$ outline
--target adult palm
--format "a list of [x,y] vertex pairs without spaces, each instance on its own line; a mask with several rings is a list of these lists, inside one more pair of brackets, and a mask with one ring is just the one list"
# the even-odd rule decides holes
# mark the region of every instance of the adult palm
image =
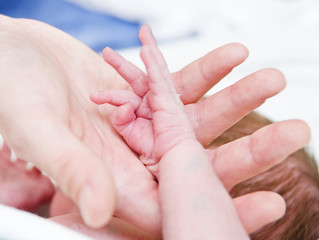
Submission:
[[[112,110],[110,106],[97,106],[89,101],[89,94],[100,89],[125,89],[128,85],[100,56],[68,35],[50,26],[36,21],[12,19],[2,16],[0,23],[1,34],[0,43],[1,52],[0,61],[0,131],[8,144],[20,158],[32,162],[56,181],[59,187],[80,208],[81,214],[87,224],[96,227],[104,225],[113,214],[113,208],[116,215],[152,233],[160,231],[160,220],[157,183],[149,172],[113,129],[109,121],[109,116]],[[257,72],[243,79],[234,85],[197,104],[191,104],[200,98],[206,91],[247,57],[247,50],[239,44],[229,44],[212,52],[176,73],[172,74],[178,92],[182,94],[181,98],[184,103],[199,140],[205,145],[269,97],[280,91],[285,86],[283,77],[278,71],[269,69]],[[307,142],[308,134],[305,124],[293,121],[273,125],[248,138],[252,145],[240,143],[229,145],[214,153],[212,159],[217,173],[227,188],[271,166]],[[265,223],[265,217],[260,215],[259,221],[249,222],[251,215],[246,218],[243,210],[238,212],[246,228],[251,231]],[[245,164],[234,174],[227,170],[234,160],[245,158]],[[250,195],[237,200],[237,206],[242,208],[254,199]],[[244,149],[241,156],[230,156],[234,149]],[[273,142],[285,139],[279,149]],[[278,197],[267,194],[269,200],[278,201]],[[263,201],[257,207],[264,206],[267,199],[263,193]],[[292,140],[290,128],[297,129]],[[266,151],[270,157],[264,157]],[[266,138],[263,142],[257,140]]]

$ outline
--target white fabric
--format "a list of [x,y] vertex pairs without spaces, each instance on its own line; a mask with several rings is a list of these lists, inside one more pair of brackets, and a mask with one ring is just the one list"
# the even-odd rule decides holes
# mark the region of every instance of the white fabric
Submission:
[[[278,121],[286,119],[297,118],[305,120],[310,126],[312,133],[311,152],[319,159],[319,90],[319,0],[225,0],[221,1],[211,0],[163,0],[159,1],[143,0],[67,0],[98,11],[110,13],[127,20],[139,21],[151,25],[157,38],[161,40],[173,39],[177,40],[159,44],[172,71],[177,70],[215,48],[230,42],[240,42],[247,46],[250,51],[250,56],[244,64],[237,68],[216,87],[209,94],[219,90],[231,84],[256,70],[267,67],[274,67],[280,69],[285,74],[287,81],[287,88],[277,96],[269,100],[258,110],[272,119]],[[76,239],[83,240],[88,238],[56,224],[24,212],[0,205],[0,235],[2,239]],[[144,67],[139,58],[139,49],[128,49],[121,52],[124,56],[142,68]],[[180,39],[193,33],[197,33],[197,37]],[[20,226],[18,231],[12,231],[16,226]],[[0,135],[0,148],[3,140]]]
[[[279,30],[273,30],[261,31],[257,34],[249,31],[231,37],[215,38],[211,36],[200,37],[160,44],[161,49],[166,58],[171,71],[176,71],[190,62],[202,56],[215,48],[230,42],[240,42],[247,46],[250,52],[249,58],[242,64],[233,70],[229,75],[210,91],[210,94],[219,90],[235,82],[245,76],[259,69],[271,67],[280,69],[286,77],[287,85],[284,91],[267,101],[257,110],[273,120],[277,121],[289,119],[301,119],[307,122],[311,129],[312,133],[312,139],[310,145],[310,150],[319,160],[319,110],[318,106],[319,100],[319,50],[318,46],[319,38],[319,32],[300,28],[296,28],[285,31],[284,33]],[[143,69],[143,65],[139,58],[139,49],[128,49],[121,52],[123,55]]]
[[79,233],[72,230],[61,225],[40,217],[30,213],[6,206],[0,204],[0,238],[4,240],[56,240],[61,239],[92,240],[92,239]]
[[308,27],[319,28],[319,1],[315,0],[227,0],[220,1],[212,0],[105,0],[66,0],[97,11],[109,13],[126,20],[137,21],[151,26],[157,38],[161,40],[177,38],[196,33],[200,35],[206,35],[218,37],[228,36],[249,30],[257,30],[271,28],[275,27],[281,29],[299,27]]
[[[218,46],[231,42],[240,42],[247,46],[250,51],[250,58],[237,69],[232,72],[216,89],[218,90],[248,74],[258,69],[268,67],[274,67],[283,71],[287,80],[287,86],[285,90],[274,98],[267,101],[259,110],[272,119],[277,121],[286,119],[295,118],[303,119],[310,125],[312,132],[311,150],[319,159],[319,111],[317,105],[319,101],[319,13],[319,0],[225,0],[221,1],[211,0],[163,0],[159,1],[142,0],[68,0],[99,11],[110,13],[125,19],[137,21],[151,25],[158,40],[176,39],[174,41],[162,43],[161,47],[166,57],[171,70],[176,70]],[[139,58],[138,49],[130,49],[122,52],[132,61],[141,67],[143,67]],[[188,36],[195,32],[197,37],[186,39],[181,37]]]

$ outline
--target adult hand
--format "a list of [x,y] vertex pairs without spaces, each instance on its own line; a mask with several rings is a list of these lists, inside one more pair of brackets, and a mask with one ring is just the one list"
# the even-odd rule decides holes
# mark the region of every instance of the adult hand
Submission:
[[[112,108],[106,106],[99,109],[88,101],[89,94],[99,89],[123,89],[128,85],[95,53],[66,34],[45,24],[29,20],[15,20],[2,16],[0,23],[1,34],[0,43],[1,52],[0,61],[0,101],[0,131],[11,148],[15,151],[19,158],[32,162],[56,181],[65,194],[78,205],[87,224],[97,227],[105,224],[113,213],[115,202],[114,192],[117,191],[118,200],[115,209],[115,214],[132,223],[151,232],[160,232],[157,185],[152,176],[114,131],[108,120]],[[197,104],[191,104],[187,109],[198,138],[203,144],[207,143],[265,100],[280,91],[284,85],[283,75],[274,70],[264,70],[246,77],[233,86]],[[206,91],[247,57],[247,50],[238,44],[231,44],[215,50],[172,76],[178,92],[183,94],[182,99],[185,104],[193,103],[203,95]],[[253,164],[257,171],[266,168],[305,144],[307,137],[307,130],[303,123],[287,122],[262,132],[261,136],[268,135],[268,139],[286,137],[280,148],[271,144],[266,153],[273,152],[271,159],[265,157],[262,151],[258,152],[259,162],[251,162],[255,155],[247,159],[247,165]],[[222,180],[234,184],[240,180],[238,176],[232,181],[232,173],[227,171],[228,162],[215,168],[216,172],[221,172]],[[228,101],[227,106],[223,105],[231,92],[236,101]],[[293,126],[297,132],[292,140],[289,130]],[[255,142],[259,146],[263,145],[259,134]],[[272,134],[273,128],[279,128],[276,134]],[[212,121],[220,124],[211,126]],[[116,191],[113,186],[112,176],[115,183]],[[213,107],[215,111],[205,111]],[[224,119],[224,123],[219,123],[219,119]]]
[[54,187],[48,178],[41,174],[39,170],[26,165],[24,161],[18,159],[14,159],[11,154],[10,150],[6,144],[2,145],[0,138],[0,204],[6,205],[27,211],[35,211],[38,207],[38,206],[51,200],[52,197],[55,191]]
[[[195,133],[189,120],[184,110],[184,106],[175,90],[172,80],[164,59],[157,46],[151,43],[143,46],[141,50],[141,57],[146,67],[148,75],[146,81],[142,83],[135,79],[131,82],[134,91],[127,90],[117,91],[99,92],[91,96],[93,101],[101,103],[110,103],[118,107],[111,117],[112,123],[125,140],[141,157],[147,167],[156,175],[159,182],[159,188],[163,233],[163,239],[229,239],[233,238],[242,239],[248,239],[248,235],[242,227],[228,193],[217,177],[204,148],[196,139]],[[130,78],[125,79],[130,82]]]
[[[302,121],[292,120],[273,124],[262,129],[251,135],[229,144],[207,152],[219,176],[226,188],[230,189],[238,183],[266,170],[275,164],[284,159],[291,153],[309,141],[309,129]],[[148,77],[138,68],[107,47],[103,52],[104,59],[117,70],[120,75],[130,84],[135,93],[121,90],[108,90],[98,92],[91,96],[94,102],[100,104],[108,103],[120,107],[111,115],[111,120],[115,128],[124,138],[133,150],[141,155],[141,160],[156,177],[158,173],[158,159],[154,158],[153,152],[154,142],[154,135],[150,112],[149,99]],[[264,78],[261,71],[242,80],[236,84],[222,91],[199,103],[185,105],[185,109],[189,114],[194,127],[201,127],[198,123],[208,126],[205,130],[196,128],[197,137],[202,144],[206,145],[210,135],[214,138],[251,110],[263,102],[264,94],[280,89],[285,84],[282,75],[275,70],[270,69],[263,72],[269,74],[270,80]],[[234,203],[239,211],[240,216],[248,232],[252,232],[264,225],[275,220],[284,214],[283,202],[277,194],[268,192],[257,192],[234,199]],[[144,27],[141,31],[140,36],[142,43],[156,46],[156,42],[148,28]],[[265,91],[254,82],[253,77],[259,78],[270,82],[263,82],[270,88]],[[259,207],[259,213],[263,212],[257,220],[253,217],[254,213],[246,210],[253,205],[255,209]],[[206,66],[199,60],[192,65]],[[210,107],[215,105],[217,112],[209,111]],[[256,88],[250,93],[251,87],[255,84]],[[225,108],[218,107],[220,103],[224,103]],[[299,135],[298,139],[294,138],[295,134]],[[201,114],[195,115],[202,109]],[[223,102],[226,98],[230,102]],[[190,80],[186,76],[184,80]],[[259,93],[257,89],[262,89]],[[159,148],[164,152],[164,148]],[[200,60],[208,60],[204,58]]]

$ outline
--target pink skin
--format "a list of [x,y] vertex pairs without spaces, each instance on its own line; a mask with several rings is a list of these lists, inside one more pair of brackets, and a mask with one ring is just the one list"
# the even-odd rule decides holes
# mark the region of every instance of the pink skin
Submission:
[[5,143],[4,145],[0,150],[0,203],[20,209],[32,212],[38,208],[38,206],[46,202],[50,201],[55,191],[53,186],[49,179],[40,173],[42,172],[35,168],[27,170],[26,167],[26,163],[23,161],[18,159],[17,161],[13,162],[10,161],[10,150]]
[[[91,96],[91,100],[98,104],[108,103],[118,107],[111,115],[111,121],[116,130],[123,136],[129,146],[140,155],[140,158],[144,165],[155,175],[157,175],[158,169],[158,157],[153,155],[154,139],[153,127],[151,122],[152,116],[152,111],[149,105],[148,95],[149,89],[147,77],[118,54],[114,52],[109,48],[105,48],[103,54],[105,61],[115,68],[120,75],[130,84],[134,91],[133,92],[122,90],[111,90],[104,92],[97,93]],[[140,37],[142,43],[156,46],[156,42],[149,28],[146,26],[141,30]],[[167,75],[171,75],[168,72]]]
[[[158,173],[159,160],[168,149],[165,145],[172,142],[166,138],[173,139],[173,136],[178,136],[183,138],[185,134],[183,127],[177,132],[173,132],[167,131],[166,127],[159,125],[156,134],[160,137],[155,140],[153,125],[152,121],[153,117],[152,110],[149,103],[154,99],[149,97],[150,93],[148,83],[144,77],[141,82],[140,79],[134,79],[134,75],[130,75],[130,71],[126,66],[130,65],[119,55],[108,48],[106,48],[103,53],[106,61],[120,72],[127,82],[131,84],[134,92],[122,90],[111,90],[98,92],[91,95],[91,100],[98,104],[103,104],[108,103],[118,107],[114,111],[111,116],[111,121],[115,129],[122,135],[129,146],[140,155],[140,158],[143,163],[156,177]],[[173,122],[174,116],[169,116],[163,115],[162,121],[172,124],[172,128],[181,123],[179,121]],[[193,131],[187,131],[187,134],[191,134],[194,139],[195,137]],[[169,73],[165,70],[166,77],[170,78]],[[155,44],[153,40],[144,41],[146,42]],[[175,91],[175,89],[171,87],[170,91]],[[189,120],[186,121],[188,122],[190,128]]]
[[[95,103],[100,104],[109,103],[119,107],[112,113],[111,120],[113,125],[124,138],[133,150],[142,155],[141,160],[151,170],[154,175],[158,176],[158,160],[167,149],[162,146],[152,150],[157,143],[155,139],[153,130],[151,109],[149,105],[149,93],[148,78],[138,69],[119,55],[108,48],[103,51],[103,57],[131,86],[134,92],[119,90],[100,91],[92,95],[91,98]],[[227,178],[243,179],[244,175],[252,176],[257,173],[265,170],[270,167],[269,162],[273,163],[284,159],[286,153],[294,151],[297,142],[286,142],[287,144],[282,152],[278,149],[272,148],[272,151],[258,140],[263,138],[269,145],[268,141],[279,141],[284,142],[289,126],[301,130],[293,134],[299,133],[298,144],[304,145],[309,139],[308,130],[302,121],[290,121],[274,124],[258,131],[254,134],[215,150],[207,152],[214,164],[225,166],[225,161],[229,161],[229,159],[236,159],[236,155],[226,160],[221,153],[225,151],[225,155],[240,150],[242,155],[250,156],[253,158],[247,158],[244,163],[237,171],[233,171],[230,175],[228,171],[220,175],[217,167],[217,175],[225,182]],[[241,94],[247,95],[246,91],[255,85],[253,75],[246,78],[247,81],[240,81],[232,87],[228,88],[213,96],[206,101],[202,102],[203,107],[209,103],[212,108],[213,101],[218,101],[230,94],[235,96],[241,99]],[[282,200],[279,196],[275,196],[270,193],[255,193],[257,194],[238,200],[242,203],[249,199],[256,204],[252,198],[262,196],[267,198],[269,202],[274,204],[270,207],[274,210],[263,212],[269,216],[264,219],[275,219],[280,217],[284,212],[284,204]],[[147,27],[141,30],[140,36],[142,43],[156,46],[156,43]],[[233,121],[234,117],[243,113],[227,112],[229,108],[227,101],[224,103],[225,108],[219,113],[228,120]],[[247,231],[251,232],[257,229],[256,221],[249,221],[249,227],[246,223],[243,211],[239,211],[240,217],[243,221]],[[225,121],[215,121],[217,132],[212,129],[207,129],[211,135],[217,135],[221,132],[217,130],[225,127],[219,123],[225,124]],[[232,180],[224,186],[229,188],[238,182]],[[196,136],[203,144],[207,141],[205,136]],[[192,111],[192,105],[188,105],[184,110],[188,112]],[[183,134],[172,133],[172,136],[179,136],[183,137],[184,131],[182,129]],[[269,156],[268,161],[264,161],[261,156]],[[245,101],[238,101],[239,105],[243,105]],[[165,76],[169,78],[169,74],[165,70]],[[273,82],[273,86],[277,86],[275,85],[281,82]],[[253,171],[246,171],[252,166]],[[261,209],[270,205],[266,203]],[[257,101],[253,105],[257,105],[261,103]],[[203,124],[213,124],[208,121]],[[158,127],[165,129],[162,124]],[[164,143],[169,143],[165,138]],[[259,163],[254,163],[257,158]],[[241,89],[242,93],[237,91]],[[195,128],[198,126],[193,124]]]
[[[19,158],[32,162],[56,181],[61,190],[79,209],[86,224],[93,227],[104,226],[113,214],[153,234],[159,234],[161,228],[159,207],[158,186],[150,172],[142,165],[137,155],[132,152],[114,130],[109,121],[109,115],[113,108],[107,105],[98,108],[88,101],[89,94],[98,89],[127,89],[128,85],[121,77],[94,52],[68,35],[48,25],[35,21],[23,19],[11,19],[1,15],[0,27],[1,31],[0,46],[3,51],[0,57],[0,131],[10,147],[15,151]],[[279,71],[272,69],[264,69],[245,77],[236,83],[203,101],[196,102],[210,88],[215,85],[235,67],[245,60],[248,54],[246,48],[239,44],[228,44],[211,52],[171,75],[178,93],[182,94],[181,98],[196,134],[198,140],[205,145],[267,99],[277,94],[284,86],[284,77]],[[274,124],[244,139],[208,153],[217,174],[227,188],[265,170],[306,144],[309,139],[309,130],[305,124],[300,121],[287,121]],[[277,219],[283,212],[282,204],[276,204],[279,196],[269,193],[256,201],[254,207],[265,214],[256,215],[257,211],[248,212],[240,210],[249,208],[252,199],[256,199],[256,194],[241,199],[239,212],[244,225],[250,232],[265,224],[265,219]],[[145,78],[141,71],[133,67],[133,75]],[[270,212],[266,205],[270,203],[274,206]],[[145,33],[142,27],[141,33],[142,43]],[[234,171],[235,165],[239,167]],[[235,162],[244,163],[239,165]]]
[[190,122],[183,109],[183,105],[176,92],[165,62],[156,45],[152,44],[148,45],[144,44],[141,50],[141,56],[148,72],[148,89],[145,85],[144,96],[133,95],[129,90],[118,95],[114,90],[112,94],[104,93],[92,94],[91,99],[97,103],[109,103],[119,106],[113,114],[111,119],[114,126],[132,148],[142,156],[148,159],[151,158],[151,165],[155,167],[156,171],[160,168],[159,176],[160,196],[162,207],[163,239],[249,239],[238,218],[230,197],[217,177],[204,149],[196,139],[194,131]]

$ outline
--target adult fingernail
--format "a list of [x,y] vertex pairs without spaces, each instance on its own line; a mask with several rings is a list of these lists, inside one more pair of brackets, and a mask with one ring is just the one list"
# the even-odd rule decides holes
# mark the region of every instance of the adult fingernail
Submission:
[[0,135],[0,149],[2,149],[4,142],[4,140],[1,134]]
[[78,201],[79,207],[83,221],[89,226],[95,225],[94,224],[94,222],[91,210],[92,208],[91,204],[93,203],[92,198],[92,192],[91,188],[87,187],[84,187],[80,194],[79,199],[79,203]]
[[[79,196],[78,204],[82,218],[85,224],[90,227],[95,228],[100,228],[107,224],[107,223],[113,215],[109,213],[111,212],[107,210],[107,205],[102,206],[96,203],[100,201],[95,201],[96,196],[95,195],[90,187],[86,186],[87,187],[84,187]],[[105,208],[106,206],[106,209],[102,209]]]
[[13,150],[11,148],[10,161],[12,162],[16,162],[18,158],[17,157],[17,156]]

